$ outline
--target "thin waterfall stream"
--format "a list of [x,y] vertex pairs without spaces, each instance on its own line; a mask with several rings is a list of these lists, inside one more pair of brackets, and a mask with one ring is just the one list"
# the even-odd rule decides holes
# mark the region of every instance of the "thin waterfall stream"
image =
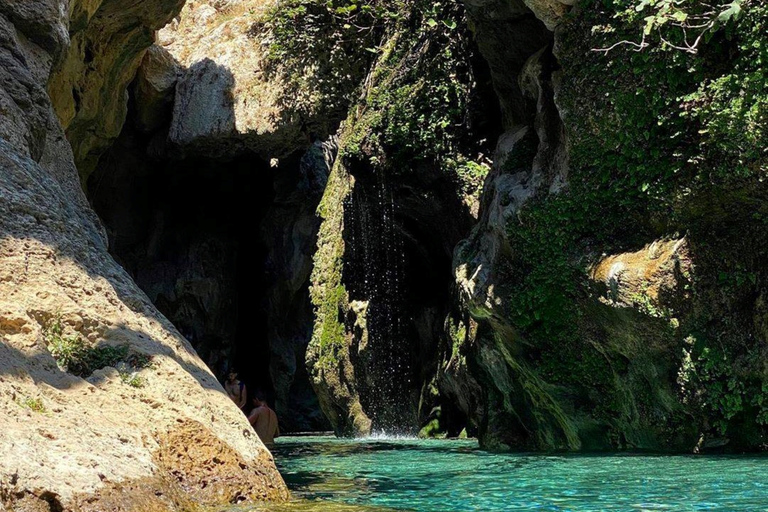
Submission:
[[353,284],[351,298],[360,315],[364,316],[367,333],[362,350],[366,355],[363,369],[366,374],[362,380],[365,390],[365,407],[373,421],[372,431],[390,434],[413,433],[416,428],[416,419],[408,404],[413,382],[412,345],[406,327],[411,321],[405,300],[405,257],[402,227],[398,225],[398,214],[394,194],[383,173],[375,172],[359,194],[350,198],[345,209],[348,213],[347,224],[350,233],[348,247],[350,280]]

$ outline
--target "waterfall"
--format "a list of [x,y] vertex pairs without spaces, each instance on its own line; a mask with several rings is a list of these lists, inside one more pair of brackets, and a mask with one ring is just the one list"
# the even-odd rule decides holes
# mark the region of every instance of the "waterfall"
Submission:
[[373,170],[370,175],[356,181],[355,190],[345,207],[347,213],[348,244],[346,265],[350,283],[351,299],[366,303],[365,320],[367,339],[361,349],[362,365],[356,365],[364,375],[357,376],[363,404],[372,421],[374,430],[388,434],[407,434],[415,429],[415,418],[411,409],[412,378],[411,344],[416,340],[409,340],[407,329],[410,319],[405,300],[405,256],[402,229],[398,224],[398,206],[392,189],[383,172]]

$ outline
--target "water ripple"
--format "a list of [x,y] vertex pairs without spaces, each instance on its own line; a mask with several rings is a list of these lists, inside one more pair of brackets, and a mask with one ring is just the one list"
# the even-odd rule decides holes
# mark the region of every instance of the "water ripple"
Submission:
[[318,499],[324,500],[328,512],[332,506],[352,506],[344,510],[405,510],[417,512],[555,511],[570,512],[649,511],[768,512],[768,457],[696,456],[582,455],[554,456],[530,454],[491,454],[480,451],[475,442],[380,438],[352,440],[301,437],[281,439],[274,451],[276,461],[286,481],[297,497],[316,504]]

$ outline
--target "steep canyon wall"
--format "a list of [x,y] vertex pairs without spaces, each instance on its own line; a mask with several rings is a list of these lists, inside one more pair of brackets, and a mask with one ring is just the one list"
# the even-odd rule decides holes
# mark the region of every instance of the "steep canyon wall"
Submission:
[[[682,32],[661,32],[665,39],[629,44],[642,37],[640,14],[621,3],[570,6],[563,2],[466,1],[466,11],[413,2],[383,23],[376,59],[342,131],[340,153],[319,211],[323,218],[311,289],[318,317],[307,361],[324,410],[340,434],[366,433],[385,423],[375,391],[391,380],[406,385],[385,408],[407,408],[409,416],[399,420],[409,431],[430,422],[423,408],[458,407],[450,415],[479,435],[483,447],[494,449],[594,450],[613,449],[690,451],[711,449],[758,450],[765,445],[765,340],[762,333],[763,191],[766,98],[759,61],[766,48],[755,34],[765,26],[765,8],[754,3],[703,40],[699,49],[675,48],[668,38],[683,38]],[[366,272],[360,272],[360,245],[397,252],[409,239],[431,245],[428,234],[408,234],[409,217],[450,247],[462,236],[453,253],[454,290],[441,279],[430,283],[432,297],[441,296],[440,321],[419,323],[436,326],[419,358],[409,354],[421,338],[398,327],[419,315],[427,300],[406,305],[407,288],[426,286],[400,270],[411,256],[362,257]],[[478,107],[484,77],[491,83],[496,99]],[[375,186],[383,190],[384,208],[361,219],[358,210],[375,211]],[[417,212],[406,206],[412,192],[430,205]],[[400,233],[393,241],[381,242],[390,226]],[[396,359],[374,355],[379,344]],[[424,252],[436,264],[439,252]]]
[[15,510],[189,510],[206,503],[214,504],[263,499],[284,500],[288,494],[269,454],[194,350],[108,253],[104,229],[86,201],[81,184],[101,150],[119,133],[126,110],[126,88],[156,30],[177,14],[182,2],[28,2],[4,1],[0,3],[0,75],[0,209],[3,215],[0,224],[0,337],[0,401],[3,408],[0,433],[0,509]]

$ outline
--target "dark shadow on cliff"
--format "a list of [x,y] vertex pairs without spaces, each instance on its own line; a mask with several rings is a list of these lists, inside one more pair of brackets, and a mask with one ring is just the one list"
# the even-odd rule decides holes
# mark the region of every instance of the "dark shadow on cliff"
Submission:
[[[166,357],[176,362],[182,370],[195,379],[201,387],[225,394],[223,389],[214,376],[210,375],[206,367],[181,357],[185,352],[194,360],[197,356],[178,333],[171,331],[170,335],[174,338],[175,346],[158,342],[147,332],[131,329],[123,324],[106,331],[101,340],[94,344],[94,347],[114,346],[114,344],[128,344],[132,352],[153,358]],[[38,344],[32,354],[26,354],[3,341],[0,345],[0,375],[29,375],[37,384],[44,383],[61,391],[90,384],[98,385],[99,378],[95,375],[83,378],[68,373],[58,367],[55,359],[42,343]],[[152,368],[144,370],[142,374],[151,384]],[[135,341],[131,342],[132,337]]]
[[[237,140],[231,87],[235,84],[230,70],[207,59],[191,67],[185,76],[197,76],[195,84],[180,83],[179,87],[200,87],[199,80],[208,76],[219,92],[210,105],[179,105],[178,95],[174,109],[166,105],[164,120],[149,128],[141,123],[143,108],[138,102],[138,85],[131,89],[128,120],[113,148],[105,154],[88,183],[88,198],[108,229],[110,251],[157,307],[177,327],[221,380],[230,367],[237,369],[250,394],[260,389],[286,420],[286,430],[326,430],[328,426],[320,411],[304,367],[304,353],[311,334],[312,316],[308,285],[318,223],[315,213],[335,151],[334,143],[315,139],[308,149],[271,162],[248,150],[221,155],[220,148],[204,149]],[[193,134],[195,117],[183,109],[214,109],[220,136],[195,139],[192,150],[178,148],[167,142],[171,116],[185,115],[189,118],[172,123]]]

